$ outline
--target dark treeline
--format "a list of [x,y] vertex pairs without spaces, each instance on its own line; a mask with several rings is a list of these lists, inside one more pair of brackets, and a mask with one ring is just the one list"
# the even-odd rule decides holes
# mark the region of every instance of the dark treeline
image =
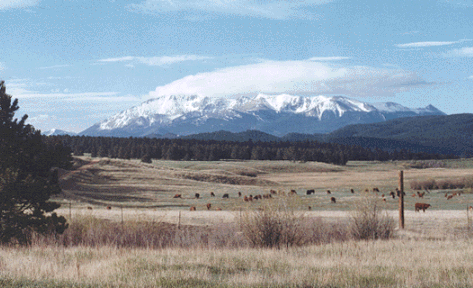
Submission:
[[414,153],[404,150],[389,152],[378,149],[367,149],[357,146],[350,146],[332,143],[323,143],[314,141],[292,142],[254,142],[250,141],[244,142],[184,139],[123,138],[77,136],[49,136],[52,138],[61,141],[73,151],[74,155],[79,156],[89,152],[92,157],[104,157],[126,159],[140,159],[144,162],[151,162],[151,159],[215,161],[225,159],[252,160],[276,160],[313,161],[344,165],[351,160],[363,160],[367,161],[376,160],[382,161],[393,160],[419,160],[434,159],[455,158],[455,156],[423,153]]

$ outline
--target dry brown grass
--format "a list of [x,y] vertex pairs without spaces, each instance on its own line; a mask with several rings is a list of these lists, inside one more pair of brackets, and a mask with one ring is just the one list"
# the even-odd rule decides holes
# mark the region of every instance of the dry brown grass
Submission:
[[[473,176],[473,160],[448,160],[443,168],[411,169],[408,162],[350,162],[345,166],[316,163],[296,163],[285,161],[219,161],[215,162],[175,161],[154,161],[149,165],[136,160],[92,159],[82,156],[72,172],[62,171],[63,197],[56,199],[64,204],[58,212],[68,218],[72,229],[58,239],[36,239],[32,247],[0,247],[0,286],[7,287],[470,287],[473,282],[472,215],[465,208],[473,204],[473,194],[465,193],[447,201],[444,195],[448,190],[427,193],[423,198],[405,197],[405,230],[396,230],[394,239],[383,241],[354,241],[349,239],[346,227],[361,191],[378,187],[380,194],[370,193],[391,218],[397,219],[398,198],[386,197],[386,202],[381,201],[381,193],[386,195],[398,185],[398,170],[404,170],[406,192],[410,195],[415,192],[408,189],[414,181],[443,180]],[[240,224],[245,211],[253,211],[283,199],[283,195],[274,195],[272,199],[245,202],[236,194],[255,195],[268,193],[270,189],[285,191],[295,189],[293,209],[304,216],[305,245],[279,250],[252,248],[242,234]],[[413,212],[416,201],[433,205],[425,212]],[[206,203],[223,211],[206,211]],[[315,189],[314,195],[305,195],[306,189]],[[172,199],[175,193],[182,194],[183,199]],[[330,204],[330,197],[336,197],[338,203]],[[190,212],[189,206],[195,206],[198,211]],[[200,193],[202,199],[195,199],[194,193]],[[230,195],[229,199],[221,199],[226,192]],[[217,197],[210,197],[210,191],[215,193]],[[332,191],[331,195],[325,194],[327,189]],[[178,225],[182,227],[181,231],[175,230]],[[349,193],[352,187],[356,194]]]
[[401,240],[359,242],[355,241],[318,245],[286,250],[260,249],[227,249],[219,250],[197,249],[167,249],[159,250],[137,249],[118,249],[114,247],[102,247],[96,248],[78,247],[63,249],[54,247],[0,248],[0,284],[4,287],[36,286],[40,287],[470,287],[473,282],[473,246],[471,240],[453,240],[449,241],[427,240]]

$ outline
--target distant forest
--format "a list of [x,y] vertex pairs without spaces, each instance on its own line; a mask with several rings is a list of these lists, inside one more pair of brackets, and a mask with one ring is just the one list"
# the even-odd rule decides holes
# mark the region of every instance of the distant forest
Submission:
[[104,157],[126,159],[140,159],[144,162],[151,162],[152,159],[214,161],[226,159],[245,160],[271,160],[312,161],[343,165],[352,160],[370,161],[375,160],[383,161],[394,160],[419,160],[456,158],[459,156],[422,153],[415,153],[404,149],[389,152],[378,149],[368,149],[357,146],[352,146],[333,143],[325,143],[314,141],[305,141],[293,142],[285,141],[263,142],[254,142],[250,140],[245,142],[186,139],[124,138],[77,136],[43,136],[49,141],[60,141],[72,150],[74,155],[81,156],[85,153],[90,153],[92,157]]

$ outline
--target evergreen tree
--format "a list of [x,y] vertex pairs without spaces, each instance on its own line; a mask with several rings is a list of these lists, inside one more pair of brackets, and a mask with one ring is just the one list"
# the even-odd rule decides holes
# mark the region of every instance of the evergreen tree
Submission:
[[50,197],[61,192],[58,182],[58,172],[52,167],[67,168],[71,165],[71,150],[62,146],[60,141],[52,140],[50,144],[43,140],[41,134],[30,125],[25,124],[28,115],[24,115],[20,121],[13,118],[15,113],[19,108],[17,98],[12,103],[10,95],[6,94],[6,89],[3,81],[0,81],[0,243],[9,243],[13,241],[22,244],[29,243],[31,232],[35,231],[41,233],[49,232],[62,233],[67,227],[65,217],[58,217],[56,213],[48,214],[60,207],[57,203],[49,201]]

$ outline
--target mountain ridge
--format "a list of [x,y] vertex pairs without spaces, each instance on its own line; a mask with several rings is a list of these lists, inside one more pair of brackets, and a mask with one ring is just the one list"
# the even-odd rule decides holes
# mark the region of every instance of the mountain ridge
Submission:
[[236,96],[221,98],[194,95],[190,96],[180,95],[163,96],[147,100],[140,105],[132,107],[98,123],[79,133],[79,135],[95,136],[142,137],[152,134],[167,134],[186,135],[224,130],[236,133],[248,130],[257,130],[278,136],[282,136],[289,133],[328,133],[350,124],[374,123],[407,116],[430,115],[446,115],[443,112],[431,105],[421,108],[408,108],[393,102],[371,104],[341,96],[298,96],[286,94],[276,95],[259,94],[255,96]]

